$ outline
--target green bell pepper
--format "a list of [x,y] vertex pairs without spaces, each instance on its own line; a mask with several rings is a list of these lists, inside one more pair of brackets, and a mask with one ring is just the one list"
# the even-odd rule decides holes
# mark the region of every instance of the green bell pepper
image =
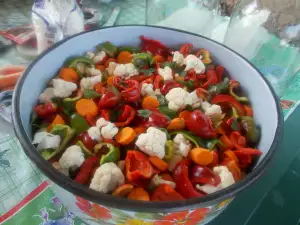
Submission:
[[80,100],[83,96],[82,94],[79,95],[73,98],[64,98],[62,102],[62,105],[61,105],[64,109],[66,111],[69,113],[74,111],[75,110],[75,106],[76,102]]
[[249,102],[248,98],[246,97],[241,97],[236,94],[235,95],[234,89],[239,87],[240,85],[241,84],[237,81],[235,81],[231,80],[230,83],[229,87],[229,91],[230,95],[236,99],[237,101],[246,103]]
[[121,53],[119,52],[126,51],[132,53],[136,53],[140,52],[140,49],[136,47],[132,46],[122,46],[118,48],[118,52]]
[[89,151],[90,150],[86,148],[84,144],[80,141],[79,141],[75,144],[77,145],[81,148],[85,156],[88,157],[93,156],[93,153]]
[[246,138],[249,144],[257,144],[260,138],[261,133],[259,129],[256,127],[254,119],[252,117],[244,116],[242,117],[241,118],[241,125],[243,129],[246,133]]
[[171,119],[170,120],[178,117],[177,112],[168,108],[167,106],[161,106],[163,107],[159,107],[158,110],[163,114],[169,118],[167,119]]
[[118,48],[116,46],[109,42],[105,42],[100,44],[96,47],[97,51],[104,51],[107,55],[108,53],[109,57],[115,57],[118,51]]
[[180,130],[182,131],[174,131],[169,133],[170,136],[175,136],[173,135],[181,134],[187,139],[193,143],[196,147],[201,147],[206,148],[207,146],[204,140],[203,140],[199,137],[188,131]]
[[211,139],[213,140],[208,140],[206,144],[206,148],[210,150],[213,150],[218,143],[219,145],[220,140],[219,142],[219,139]]
[[94,148],[96,154],[100,152],[98,151],[104,152],[104,153],[101,157],[100,161],[100,165],[102,165],[109,162],[118,162],[120,159],[120,152],[119,148],[109,143],[99,143],[101,144],[97,144]]
[[75,70],[78,63],[83,63],[87,65],[94,65],[93,61],[89,58],[84,56],[76,56],[71,58],[66,61],[65,66],[71,68],[75,68]]
[[165,147],[165,155],[164,159],[167,160],[171,160],[172,156],[173,158],[174,150],[174,142],[171,140],[167,140]]
[[136,53],[138,54],[134,54],[133,61],[132,61],[135,66],[139,68],[144,68],[146,66],[151,66],[154,62],[154,60],[151,54],[147,53]]
[[85,131],[89,128],[89,125],[85,118],[76,113],[75,113],[71,115],[70,120],[70,126],[75,130],[76,134],[79,134]]

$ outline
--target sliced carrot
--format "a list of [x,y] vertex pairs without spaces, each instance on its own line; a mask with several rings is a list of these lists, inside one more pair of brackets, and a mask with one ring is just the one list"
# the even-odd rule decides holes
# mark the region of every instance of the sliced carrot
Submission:
[[134,200],[145,201],[150,201],[150,198],[148,192],[147,192],[142,188],[134,188],[130,193],[128,197],[128,199]]
[[135,127],[133,128],[137,135],[138,135],[145,132],[147,129],[148,128],[144,127],[140,126],[141,127]]
[[114,58],[108,58],[105,62],[104,64],[105,68],[108,68],[110,62],[116,62],[118,61]]
[[117,58],[117,63],[122,64],[124,64],[131,63],[133,58],[132,53],[131,53],[127,51],[123,51],[121,52],[120,52]]
[[167,130],[183,130],[185,127],[185,120],[181,118],[175,118],[173,119],[169,122],[169,123],[167,127]]
[[174,182],[174,180],[172,176],[168,173],[162,173],[164,174],[160,174],[160,177],[164,180],[172,182]]
[[78,82],[80,78],[77,72],[72,68],[61,68],[59,73],[59,77],[64,80],[70,82],[76,83]]
[[76,102],[76,107],[75,107],[78,114],[84,117],[87,116],[97,116],[98,114],[98,108],[96,104],[93,100],[87,99],[80,99],[80,100]]
[[168,170],[168,163],[167,163],[163,160],[159,158],[156,156],[150,156],[148,159],[153,165],[161,171],[165,171]]
[[3,90],[8,88],[9,87],[14,86],[17,82],[19,78],[22,74],[21,72],[17,73],[8,75],[0,75],[0,90]]
[[250,106],[244,105],[245,111],[246,111],[246,115],[250,117],[253,117],[253,110]]
[[133,128],[129,127],[125,127],[123,128],[119,131],[115,137],[115,139],[119,144],[123,145],[127,145],[131,143],[136,137],[137,136],[136,133]]
[[179,117],[180,118],[184,119],[184,121],[187,121],[188,120],[190,116],[190,112],[187,110],[183,110],[185,111],[180,112]]
[[206,166],[213,162],[213,153],[207,149],[201,148],[195,148],[190,151],[190,157],[194,163],[195,163],[202,166]]
[[61,125],[65,124],[65,122],[63,118],[58,114],[57,116],[56,114],[56,116],[50,125],[48,126],[47,131],[50,132],[54,126],[58,124],[63,124]]
[[107,79],[107,85],[108,85],[112,86],[113,84],[113,82],[114,76],[109,76]]
[[124,184],[120,186],[111,194],[114,196],[122,197],[126,197],[130,194],[134,187],[132,184]]
[[154,109],[159,107],[159,102],[155,97],[151,96],[147,96],[143,98],[142,103],[142,108],[145,109]]
[[226,150],[224,153],[224,157],[226,158],[227,157],[232,160],[233,160],[237,165],[239,161],[238,158],[233,151],[229,150]]
[[177,192],[169,185],[165,184],[161,184],[161,185],[157,187],[154,191],[151,196],[151,201],[167,201],[182,200],[185,198]]
[[164,57],[159,55],[155,55],[153,58],[156,64],[157,63],[161,63],[166,61]]
[[102,72],[105,71],[105,66],[103,65],[97,65],[94,67]]
[[27,68],[23,66],[18,66],[12,65],[10,66],[6,66],[1,68],[0,71],[0,75],[8,75],[17,73],[21,73]]
[[103,83],[99,83],[95,84],[93,88],[96,92],[100,94],[104,94],[106,92],[106,88],[104,87]]

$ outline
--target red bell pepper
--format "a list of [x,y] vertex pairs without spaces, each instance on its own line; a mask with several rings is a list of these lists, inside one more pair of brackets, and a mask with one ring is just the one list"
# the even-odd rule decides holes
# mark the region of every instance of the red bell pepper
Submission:
[[158,89],[162,89],[161,88],[164,84],[164,80],[162,76],[158,75],[157,74],[154,80],[153,87],[154,85],[154,90]]
[[211,101],[212,104],[222,104],[222,103],[231,105],[233,107],[238,111],[240,117],[245,115],[245,110],[244,106],[233,97],[229,95],[216,95]]
[[152,112],[150,116],[149,117],[148,121],[147,126],[162,127],[162,128],[167,126],[169,122],[168,118],[162,113],[159,111],[155,109],[151,109]]
[[84,132],[79,135],[77,140],[81,141],[86,148],[92,153],[94,150],[95,145],[99,143],[97,141],[92,139],[89,135],[87,131],[86,131]]
[[202,88],[205,88],[206,89],[213,85],[218,84],[216,83],[220,83],[219,82],[216,72],[213,70],[208,70],[207,73],[207,82],[203,84]]
[[220,141],[222,142],[221,148],[224,150],[229,150],[233,148],[234,146],[233,144],[226,134],[224,134],[220,137]]
[[117,118],[117,122],[113,123],[118,127],[120,127],[127,126],[133,120],[136,114],[136,110],[130,106],[129,105],[125,105],[121,107],[120,111],[122,111],[122,114]]
[[252,156],[258,156],[262,155],[262,152],[260,150],[251,148],[240,148],[240,149],[233,151],[238,154],[241,153],[242,153]]
[[144,37],[146,36],[142,36],[140,37],[141,41],[141,48],[143,52],[151,52],[153,56],[154,55],[159,55],[165,57],[167,57],[169,53],[169,51],[165,45],[164,45],[160,42],[159,41],[148,38]]
[[97,119],[96,117],[90,115],[86,115],[86,117],[85,118],[90,126],[95,126]]
[[242,176],[242,173],[240,169],[234,160],[227,158],[226,158],[222,161],[221,165],[226,166],[232,174],[236,182],[240,180],[241,180]]
[[206,100],[208,98],[209,92],[206,90],[202,88],[199,88],[195,89],[195,90],[198,97],[203,99]]
[[196,190],[195,189],[189,178],[189,168],[192,162],[190,160],[186,159],[184,159],[177,164],[173,172],[173,177],[176,184],[176,189],[183,197],[188,198],[192,198],[201,197],[205,195],[201,193]]
[[166,95],[171,89],[175,88],[182,87],[182,85],[175,81],[171,80],[170,81],[166,81],[165,83],[160,90],[162,95]]
[[80,184],[88,184],[90,180],[92,177],[94,171],[98,166],[99,168],[100,161],[98,157],[93,156],[85,160],[84,162],[80,168],[80,170],[75,179],[75,183],[76,182]]
[[234,147],[234,148],[239,149],[244,148],[246,145],[246,141],[247,141],[245,137],[240,134],[239,132],[235,131],[234,131],[230,133],[230,140]]
[[153,192],[151,196],[151,201],[169,201],[184,200],[184,197],[173,189],[170,185],[164,184],[162,184],[156,188]]
[[191,177],[191,182],[194,184],[209,184],[215,186],[219,185],[221,181],[220,177],[212,171],[207,167],[198,165],[194,165],[192,169],[190,175],[191,173],[190,179]]
[[117,91],[116,90],[108,89],[107,89],[106,93],[104,93],[99,101],[98,106],[100,110],[102,109],[106,109],[115,107],[120,102],[121,98],[121,97]]
[[212,151],[213,155],[213,161],[207,166],[210,168],[212,168],[218,165],[220,160],[219,161],[219,157],[220,159],[219,154],[217,150],[214,150]]
[[55,104],[51,103],[45,103],[47,104],[43,104],[37,105],[34,109],[35,113],[36,112],[38,117],[41,118],[45,118],[54,114],[57,112],[57,108]]
[[108,121],[110,121],[110,115],[108,110],[100,110],[100,114],[99,112],[100,116],[101,119],[101,117]]
[[244,169],[251,165],[252,163],[252,157],[250,155],[238,150],[236,151],[234,151],[234,153],[238,159],[238,165],[239,167]]
[[225,71],[225,68],[222,66],[217,66],[215,70],[218,80],[218,82],[221,82]]
[[216,133],[213,128],[211,120],[200,110],[194,110],[190,115],[189,119],[187,119],[186,124],[187,128],[198,136],[202,138],[208,139],[217,137],[216,136]]
[[141,88],[139,82],[135,80],[122,80],[118,77],[115,77],[113,80],[113,84],[121,90],[121,97],[127,102],[134,102],[138,101],[141,95]]
[[186,56],[190,54],[192,50],[193,46],[192,44],[185,44],[180,48],[179,52],[184,55]]
[[134,184],[139,187],[147,187],[152,177],[156,172],[147,158],[144,154],[138,151],[129,150],[131,151],[127,151],[126,158],[125,157],[126,177],[127,179]]

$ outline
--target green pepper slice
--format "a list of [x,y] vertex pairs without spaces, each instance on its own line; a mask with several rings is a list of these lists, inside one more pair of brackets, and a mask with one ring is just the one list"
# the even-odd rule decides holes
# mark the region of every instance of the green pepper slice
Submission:
[[171,140],[167,140],[165,147],[165,155],[164,160],[171,160],[172,156],[173,158],[174,150],[174,142]]
[[116,53],[117,55],[118,49],[116,46],[109,42],[105,42],[100,44],[96,47],[97,51],[104,51],[107,55],[108,53],[109,57],[115,57]]
[[116,162],[120,160],[120,152],[119,148],[109,143],[99,143],[101,144],[97,144],[94,148],[96,154],[103,152],[105,153],[101,156],[100,162],[100,165],[102,165],[109,162]]
[[237,81],[231,80],[230,83],[229,87],[229,91],[230,95],[236,99],[237,101],[245,103],[249,102],[248,98],[247,97],[243,97],[239,96],[236,94],[235,95],[234,89],[239,87],[240,85],[241,84]]
[[79,141],[75,144],[77,145],[81,148],[85,156],[88,157],[93,156],[93,153],[87,148],[85,146],[81,141]]
[[241,125],[244,130],[246,133],[246,138],[248,142],[248,143],[253,144],[259,143],[258,142],[260,138],[261,133],[259,129],[256,126],[253,118],[248,116],[244,116],[242,117],[241,118]]
[[118,52],[126,51],[132,53],[136,53],[140,52],[140,49],[136,47],[132,46],[122,46],[118,48]]
[[163,114],[169,118],[170,120],[178,117],[177,112],[168,108],[167,106],[161,106],[163,107],[159,107],[158,110]]
[[178,134],[181,134],[187,139],[193,143],[196,147],[201,147],[205,148],[207,147],[205,141],[204,141],[199,137],[188,131],[180,130],[182,131],[174,131],[169,133],[170,137],[171,136]]
[[85,118],[76,113],[75,113],[71,115],[70,120],[70,126],[75,130],[76,134],[79,134],[85,131],[89,128],[89,125]]
[[151,66],[154,62],[152,55],[148,53],[138,53],[134,55],[133,60],[134,61],[132,61],[135,66],[139,68],[144,68],[146,66]]
[[73,57],[66,61],[65,66],[71,68],[76,68],[77,64],[79,63],[83,63],[87,65],[94,65],[93,61],[89,58],[84,56],[75,56],[77,57]]
[[65,111],[69,112],[73,112],[75,110],[75,106],[76,102],[80,100],[82,98],[82,94],[79,95],[73,98],[64,98],[62,102],[62,106],[65,110]]

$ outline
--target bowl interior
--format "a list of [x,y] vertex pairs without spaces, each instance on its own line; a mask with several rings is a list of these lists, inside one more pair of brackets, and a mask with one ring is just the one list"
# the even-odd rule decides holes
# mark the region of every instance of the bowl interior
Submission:
[[[15,112],[20,112],[19,118],[15,124],[27,133],[23,135],[27,141],[32,139],[30,120],[30,116],[33,108],[37,102],[38,96],[45,88],[47,82],[52,79],[67,58],[82,54],[89,50],[93,50],[97,44],[108,40],[116,45],[130,45],[137,46],[140,42],[139,36],[144,35],[151,38],[159,40],[169,47],[177,47],[182,44],[187,43],[191,43],[197,48],[206,48],[211,52],[214,59],[217,63],[224,66],[232,78],[239,81],[250,99],[253,107],[256,122],[261,127],[262,135],[258,148],[264,153],[256,165],[257,166],[262,162],[273,144],[280,121],[279,108],[273,93],[268,84],[255,68],[254,68],[244,59],[229,49],[211,40],[195,35],[170,29],[166,29],[157,27],[133,26],[125,26],[121,27],[115,27],[97,30],[81,34],[62,42],[54,48],[50,49],[47,53],[40,56],[38,60],[29,67],[20,82],[17,89],[15,100]],[[31,148],[32,154],[38,154],[32,146]]]

